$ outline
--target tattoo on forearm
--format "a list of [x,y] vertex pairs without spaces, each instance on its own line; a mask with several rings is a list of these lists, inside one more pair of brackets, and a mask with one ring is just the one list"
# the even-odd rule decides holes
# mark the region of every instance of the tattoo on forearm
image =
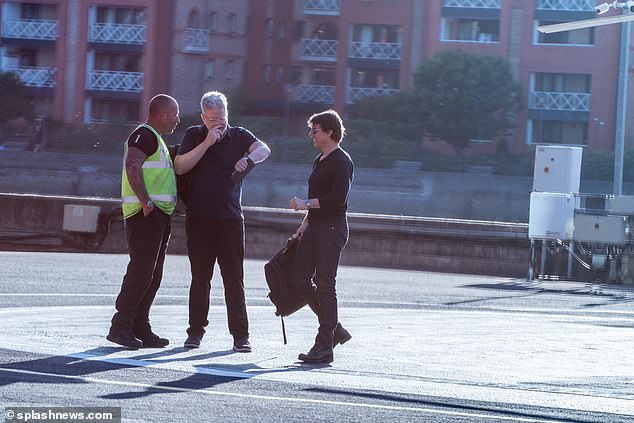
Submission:
[[133,147],[129,147],[125,165],[127,176],[131,187],[141,202],[149,198],[149,196],[143,179],[142,166],[147,157],[140,149]]

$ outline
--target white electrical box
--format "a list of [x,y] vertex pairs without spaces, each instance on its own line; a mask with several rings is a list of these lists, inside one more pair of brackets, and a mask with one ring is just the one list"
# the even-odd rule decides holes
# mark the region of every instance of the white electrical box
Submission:
[[97,227],[98,218],[100,211],[100,207],[94,206],[77,205],[67,204],[64,207],[63,228],[64,230],[74,232],[97,232]]
[[563,193],[578,193],[580,186],[580,180],[582,156],[583,149],[580,147],[556,146],[537,146],[535,156],[535,165],[534,172],[533,191]]
[[626,241],[626,222],[624,216],[588,215],[579,214],[574,217],[574,241],[591,242],[605,244],[620,245],[624,245]]
[[611,206],[613,213],[625,215],[634,215],[634,196],[615,196],[611,201]]
[[574,225],[574,219],[575,199],[573,195],[569,193],[532,192],[530,196],[529,223],[529,238],[534,239],[571,239],[573,235]]

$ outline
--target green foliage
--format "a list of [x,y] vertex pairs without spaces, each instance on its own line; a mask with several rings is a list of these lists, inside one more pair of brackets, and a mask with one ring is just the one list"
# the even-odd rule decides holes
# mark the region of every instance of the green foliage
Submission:
[[4,122],[23,117],[30,119],[34,111],[34,106],[32,100],[27,94],[26,87],[15,73],[11,72],[0,72],[0,122]]
[[408,124],[396,125],[390,122],[359,119],[351,119],[345,123],[347,134],[342,143],[342,147],[349,152],[358,165],[368,167],[392,167],[395,160],[410,160],[418,144],[413,142],[412,135],[417,133]]
[[458,50],[450,50],[441,52],[421,65],[414,75],[413,89],[417,103],[410,108],[421,118],[425,133],[435,139],[443,140],[453,145],[457,152],[461,153],[469,144],[470,139],[491,139],[513,126],[513,115],[519,110],[521,103],[521,92],[520,85],[514,81],[509,63],[504,58],[468,53]]
[[50,137],[47,149],[53,151],[62,151],[122,155],[125,141],[137,125],[126,123],[99,123],[95,124],[65,125],[56,124]]

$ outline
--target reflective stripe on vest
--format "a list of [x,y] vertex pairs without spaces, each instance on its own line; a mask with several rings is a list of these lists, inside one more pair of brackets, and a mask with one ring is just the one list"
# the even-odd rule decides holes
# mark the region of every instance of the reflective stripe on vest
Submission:
[[[142,124],[136,130],[143,126],[151,131],[156,135],[158,147],[157,151],[146,159],[142,166],[143,176],[147,191],[150,197],[157,207],[167,214],[172,214],[174,210],[177,198],[176,195],[176,180],[171,159],[166,146],[162,138],[150,125]],[[125,168],[125,162],[127,158],[128,150],[126,141],[126,146],[124,156],[124,163],[122,175],[122,208],[125,219],[141,211],[142,207],[138,198],[130,186]]]

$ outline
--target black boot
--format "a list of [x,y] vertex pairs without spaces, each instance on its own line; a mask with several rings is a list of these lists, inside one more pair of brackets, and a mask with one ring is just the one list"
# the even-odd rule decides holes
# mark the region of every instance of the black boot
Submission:
[[348,341],[352,338],[351,334],[338,322],[333,334],[333,348],[340,344],[342,345]]
[[334,360],[333,351],[332,347],[328,346],[324,346],[316,343],[310,350],[309,352],[305,354],[303,353],[299,354],[299,360],[308,363],[330,363]]
[[141,348],[143,345],[142,341],[141,341],[135,337],[131,329],[126,329],[118,331],[113,331],[112,328],[106,338],[109,341],[129,348],[136,349]]

